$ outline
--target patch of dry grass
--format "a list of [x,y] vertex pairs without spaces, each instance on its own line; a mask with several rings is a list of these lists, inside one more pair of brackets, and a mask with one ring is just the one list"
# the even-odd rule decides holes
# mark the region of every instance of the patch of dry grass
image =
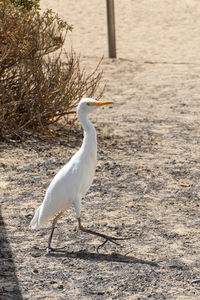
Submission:
[[[68,31],[72,30],[72,26],[62,20],[49,9],[41,15],[38,9],[32,9],[28,10],[18,6],[14,6],[10,1],[0,1],[0,63],[0,139],[21,139],[29,135],[35,134],[40,135],[52,135],[56,133],[61,129],[70,130],[74,125],[76,121],[76,117],[73,112],[74,108],[79,100],[84,96],[92,97],[97,91],[102,74],[98,71],[98,67],[88,75],[80,66],[80,57],[73,52],[65,53],[65,58],[61,60],[61,50],[53,56],[48,54],[62,48],[64,42]],[[98,98],[101,96],[101,92],[95,97]]]

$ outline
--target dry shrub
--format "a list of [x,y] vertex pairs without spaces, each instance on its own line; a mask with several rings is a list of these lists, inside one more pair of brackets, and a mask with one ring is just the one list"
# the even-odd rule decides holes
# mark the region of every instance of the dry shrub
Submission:
[[[73,51],[61,57],[61,52],[54,56],[48,54],[62,48],[67,32],[73,28],[49,10],[41,15],[37,9],[28,10],[14,5],[9,1],[0,1],[0,139],[10,138],[21,139],[29,135],[36,134],[42,136],[57,133],[64,128],[67,133],[74,125],[76,121],[76,114],[74,114],[74,109],[80,99],[84,96],[92,97],[96,92],[102,75],[98,70],[98,66],[91,74],[87,75],[86,71],[80,67],[80,59]],[[100,91],[96,98],[100,97],[102,93]]]

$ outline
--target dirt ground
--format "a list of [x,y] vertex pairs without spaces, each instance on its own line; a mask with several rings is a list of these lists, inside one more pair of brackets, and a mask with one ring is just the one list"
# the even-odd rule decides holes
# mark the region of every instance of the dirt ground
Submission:
[[200,99],[200,2],[196,0],[133,0],[116,1],[117,60],[107,59],[106,13],[105,1],[99,0],[71,1],[41,0],[42,8],[50,7],[75,26],[74,31],[68,38],[73,47],[82,54],[82,62],[93,69],[103,54],[105,57],[101,65],[104,75],[103,81],[106,85],[104,98],[116,102],[113,106],[100,109],[90,117],[97,129],[98,137],[98,164],[93,184],[83,202],[83,223],[89,228],[119,237],[134,237],[121,243],[122,248],[109,243],[97,253],[96,248],[103,241],[78,231],[74,209],[67,211],[58,224],[53,243],[54,247],[66,246],[66,250],[50,255],[40,248],[46,245],[50,229],[50,224],[43,229],[36,231],[31,230],[29,224],[35,210],[41,202],[47,187],[54,175],[80,146],[82,138],[81,132],[69,140],[65,139],[42,141],[31,138],[25,143],[16,146],[0,143],[1,154],[0,161],[1,171],[0,186],[2,191],[0,224],[1,228],[0,270],[0,299],[67,299],[71,300],[116,299],[141,300],[148,299],[178,299],[183,300],[200,299],[200,281],[193,281],[200,278],[200,212],[199,208],[200,188],[200,141],[199,137],[200,117],[199,103]]

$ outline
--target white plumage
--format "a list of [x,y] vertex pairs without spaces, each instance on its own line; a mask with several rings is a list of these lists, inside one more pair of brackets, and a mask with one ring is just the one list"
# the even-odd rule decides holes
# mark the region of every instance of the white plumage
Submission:
[[80,220],[81,210],[81,200],[85,195],[93,181],[96,166],[97,150],[97,141],[95,128],[88,118],[88,114],[98,107],[102,105],[112,104],[112,101],[101,102],[90,98],[83,98],[78,105],[78,117],[84,130],[84,139],[81,147],[64,167],[54,177],[47,190],[43,201],[39,208],[36,211],[31,223],[32,229],[37,229],[43,226],[47,221],[56,216],[53,222],[52,230],[48,244],[48,249],[52,249],[50,246],[51,240],[56,223],[58,219],[65,210],[74,205],[76,213],[76,216],[79,222],[79,228],[86,232],[101,236],[108,240],[112,241],[111,237],[85,229],[81,224]]

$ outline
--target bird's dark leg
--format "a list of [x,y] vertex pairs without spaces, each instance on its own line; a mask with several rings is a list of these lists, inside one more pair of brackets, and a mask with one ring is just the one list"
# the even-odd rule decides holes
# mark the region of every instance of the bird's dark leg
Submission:
[[98,236],[99,236],[105,239],[105,240],[102,244],[98,246],[97,251],[98,253],[99,248],[103,247],[108,241],[109,241],[119,246],[121,245],[115,241],[120,240],[125,240],[130,238],[119,238],[113,237],[100,233],[90,230],[82,226],[81,221],[81,219],[79,218],[77,218],[79,227],[80,230],[84,232]]
[[48,254],[50,251],[54,251],[53,250],[51,247],[51,243],[54,231],[59,218],[62,216],[63,212],[60,212],[54,219],[52,225],[52,229],[48,240],[47,249]]

